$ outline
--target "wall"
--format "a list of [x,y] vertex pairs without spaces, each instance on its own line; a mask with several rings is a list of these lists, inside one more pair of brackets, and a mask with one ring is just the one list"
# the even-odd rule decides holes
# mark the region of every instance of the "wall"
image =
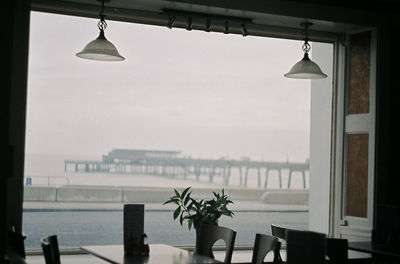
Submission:
[[2,19],[4,27],[3,34],[4,54],[2,76],[2,87],[0,90],[0,121],[2,128],[0,131],[0,166],[2,170],[0,177],[1,192],[0,211],[2,215],[0,218],[0,261],[3,260],[2,256],[4,247],[7,243],[7,230],[12,226],[16,227],[16,231],[21,231],[22,225],[23,172],[24,157],[25,127],[26,91],[28,57],[30,4],[30,0],[21,0],[19,1],[9,1],[4,3],[3,10],[7,10],[3,15]]
[[[24,202],[56,202],[107,203],[162,203],[168,200],[173,194],[173,188],[157,188],[135,187],[90,186],[67,185],[58,187],[44,186],[24,186]],[[276,204],[307,205],[308,201],[308,190],[275,190],[255,189],[225,188],[225,193],[228,194],[230,199],[234,201],[254,201],[254,203]],[[214,189],[200,188],[202,189],[192,189],[193,192],[192,197],[196,199],[208,199],[212,198]],[[184,189],[178,189],[179,193]]]
[[332,102],[332,86],[333,52],[333,45],[329,45],[317,43],[312,43],[312,60],[317,63],[328,76],[326,79],[315,80],[311,81],[311,103],[310,142],[310,180],[309,203],[309,229],[315,231],[325,233],[329,233],[329,218],[330,206],[329,199],[330,195],[331,153],[331,142]]

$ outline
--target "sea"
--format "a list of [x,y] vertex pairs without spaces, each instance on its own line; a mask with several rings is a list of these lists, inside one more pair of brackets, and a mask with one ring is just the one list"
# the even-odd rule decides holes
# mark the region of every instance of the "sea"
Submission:
[[[75,210],[58,210],[57,208],[49,210],[29,210],[25,208],[23,214],[23,231],[26,235],[25,246],[28,249],[40,248],[40,237],[56,234],[61,248],[77,248],[83,245],[107,245],[123,243],[123,214],[122,210],[97,209],[92,211],[89,205],[88,210],[83,209]],[[77,173],[70,171],[65,171],[64,160],[101,160],[101,157],[91,156],[66,155],[26,154],[25,161],[25,183],[30,177],[32,186],[88,185],[144,187],[163,187],[184,188],[190,186],[194,188],[214,188],[218,191],[222,188],[232,187],[239,188],[239,175],[233,171],[229,186],[225,185],[222,180],[217,177],[215,182],[209,184],[208,177],[202,177],[197,182],[194,177],[186,179],[157,177],[159,176],[136,175]],[[276,224],[292,228],[304,230],[308,229],[308,210],[281,210],[278,205],[275,210],[248,210],[244,208],[236,208],[235,215],[231,218],[224,216],[220,218],[219,225],[230,227],[237,230],[236,245],[253,245],[256,233],[270,234],[270,224]],[[145,231],[148,237],[149,243],[165,243],[173,245],[193,245],[195,240],[195,230],[188,230],[187,225],[181,226],[179,222],[173,220],[173,210],[163,209],[156,209],[152,208],[145,211]],[[258,188],[256,172],[250,171],[248,184],[247,188]],[[268,188],[279,188],[279,183],[277,175],[271,174],[268,180]],[[294,175],[291,189],[302,189],[302,178]],[[287,175],[283,174],[283,186],[287,186]]]

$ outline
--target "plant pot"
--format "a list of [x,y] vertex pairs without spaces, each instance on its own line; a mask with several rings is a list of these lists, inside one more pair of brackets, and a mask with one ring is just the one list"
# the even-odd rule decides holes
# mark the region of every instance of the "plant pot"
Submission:
[[195,236],[196,234],[195,239],[195,246],[194,251],[195,255],[197,253],[197,249],[199,244],[200,234],[200,229],[202,228],[195,228]]
[[[197,227],[195,227],[196,236],[195,240],[195,244],[194,253],[197,254],[198,245],[200,244],[200,235],[201,225]],[[206,223],[209,225],[214,225],[218,226],[218,224],[216,223]],[[214,256],[212,252],[211,253],[211,257],[214,258]]]

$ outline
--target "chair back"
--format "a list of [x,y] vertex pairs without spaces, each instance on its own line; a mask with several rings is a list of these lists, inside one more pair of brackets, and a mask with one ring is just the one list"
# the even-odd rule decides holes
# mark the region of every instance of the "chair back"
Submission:
[[196,254],[202,255],[214,258],[213,251],[212,253],[212,248],[216,241],[221,239],[225,242],[226,248],[224,263],[230,263],[232,258],[236,234],[235,230],[226,227],[211,225],[202,225],[199,235],[199,240],[196,246]]
[[42,239],[40,240],[46,264],[61,264],[57,236],[55,235],[52,236],[40,238]]
[[280,248],[280,244],[279,240],[275,237],[268,235],[260,234],[256,234],[253,251],[252,260],[251,264],[259,264],[263,263],[265,256],[271,251],[275,252],[274,253],[274,258],[273,263],[275,264],[280,263],[278,257]]
[[326,238],[326,253],[330,261],[329,263],[336,264],[348,263],[348,243],[347,239],[330,238]]
[[326,249],[326,235],[321,233],[314,232],[308,231],[298,231],[290,230],[286,232],[287,244],[287,264],[305,263],[310,264],[321,264],[325,263]]
[[17,232],[13,226],[8,232],[8,241],[9,245],[14,252],[24,259],[26,258],[25,248],[24,241],[26,239],[26,235],[25,234],[21,232]]
[[286,232],[290,230],[290,231],[295,229],[291,229],[271,224],[271,231],[273,236],[277,237],[282,240],[285,240],[286,242]]
[[[282,245],[282,241],[285,241],[286,243],[286,232],[289,231],[293,230],[295,229],[291,229],[275,225],[271,224],[271,231],[273,236],[279,238],[280,240],[280,246]],[[281,258],[280,252],[278,252],[277,257],[277,263],[283,263],[282,256]]]

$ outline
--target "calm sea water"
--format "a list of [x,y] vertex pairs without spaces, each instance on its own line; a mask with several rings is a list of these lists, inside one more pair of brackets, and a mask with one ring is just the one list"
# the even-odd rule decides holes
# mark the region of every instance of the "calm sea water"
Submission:
[[[61,247],[78,247],[82,245],[90,245],[123,244],[122,218],[123,219],[122,211],[80,211],[76,212],[54,211],[48,212],[25,212],[23,220],[23,232],[27,234],[27,238],[25,241],[26,248],[40,248],[39,238],[57,233],[59,242]],[[219,224],[225,226],[235,229],[237,232],[236,245],[253,245],[255,234],[260,233],[270,234],[270,224],[279,224],[288,227],[299,229],[308,229],[308,213],[304,212],[237,212],[233,218],[225,217],[221,218]],[[145,211],[145,231],[148,236],[149,243],[165,243],[175,245],[183,245],[194,244],[195,238],[194,230],[188,231],[187,226],[180,226],[179,222],[172,219],[172,212],[166,211]]]

